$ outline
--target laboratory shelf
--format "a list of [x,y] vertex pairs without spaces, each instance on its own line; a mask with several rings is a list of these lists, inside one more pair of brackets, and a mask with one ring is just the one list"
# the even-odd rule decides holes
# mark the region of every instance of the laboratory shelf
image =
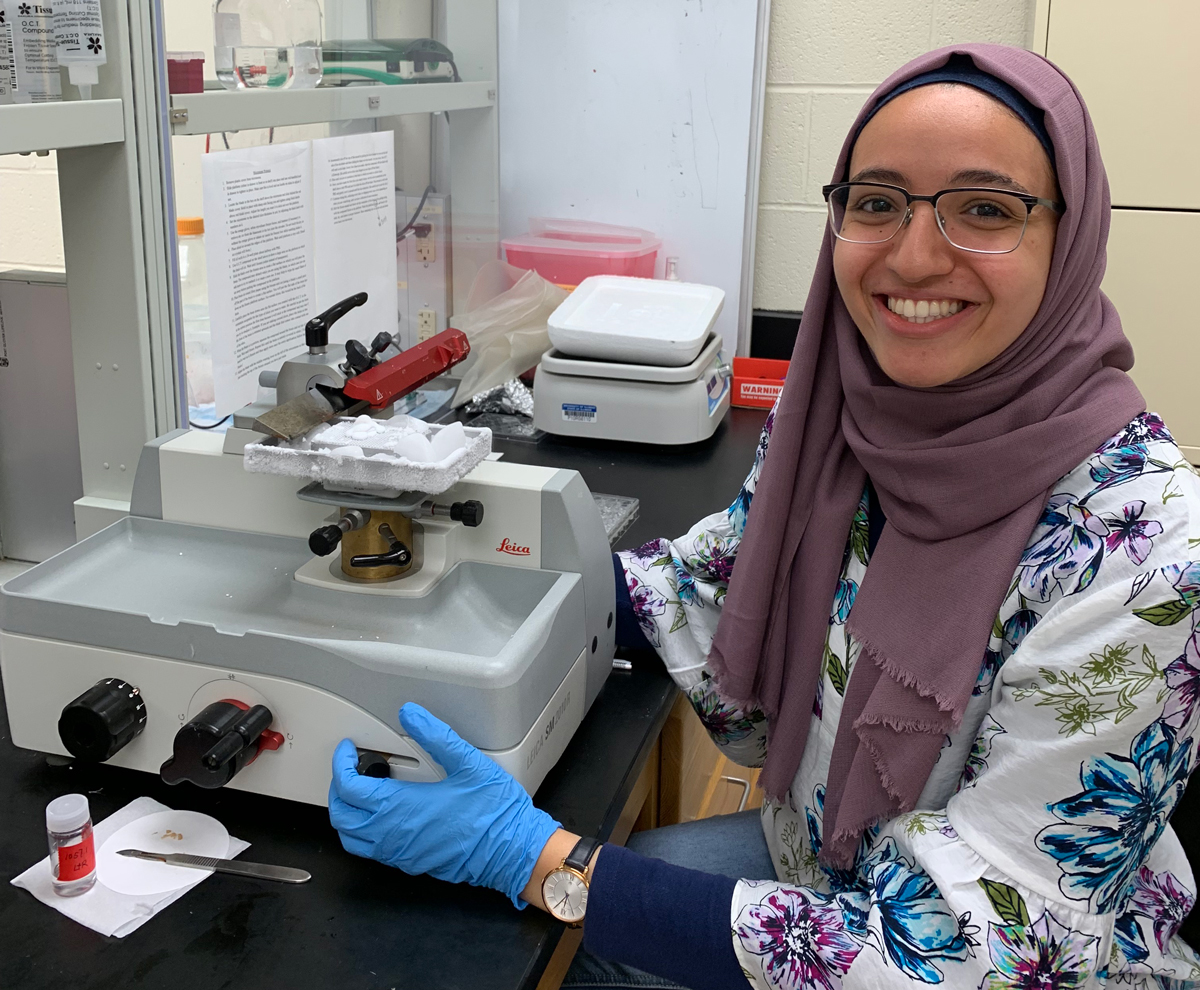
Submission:
[[174,94],[171,98],[170,120],[173,135],[189,135],[419,113],[493,107],[495,103],[496,85],[492,80],[401,85],[326,87],[304,90],[259,91],[255,90],[231,91],[215,90],[192,94]]
[[123,104],[121,99],[99,99],[87,101],[81,100],[39,104],[0,105],[0,154],[21,153],[119,143],[125,139]]

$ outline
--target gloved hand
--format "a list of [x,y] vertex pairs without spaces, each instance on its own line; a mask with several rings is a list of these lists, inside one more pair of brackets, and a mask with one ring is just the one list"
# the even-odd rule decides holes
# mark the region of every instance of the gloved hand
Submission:
[[548,839],[561,826],[550,816],[534,807],[527,792],[511,775],[419,705],[409,703],[400,708],[399,717],[404,730],[444,768],[447,776],[439,782],[407,782],[361,776],[357,773],[358,752],[351,740],[343,740],[335,749],[329,801],[330,819],[347,851],[416,874],[426,873],[443,880],[491,887],[505,893],[519,909],[527,906],[520,896]]

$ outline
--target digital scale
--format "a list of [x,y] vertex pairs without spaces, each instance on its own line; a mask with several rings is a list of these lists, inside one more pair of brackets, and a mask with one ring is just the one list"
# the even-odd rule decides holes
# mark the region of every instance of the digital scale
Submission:
[[712,435],[730,407],[730,371],[723,358],[721,338],[713,332],[695,360],[681,367],[620,363],[568,356],[554,349],[543,357],[535,381],[535,427],[554,434],[669,445],[696,443]]
[[724,292],[714,287],[681,282],[612,276],[596,276],[586,279],[547,321],[553,349],[542,357],[534,382],[534,426],[552,434],[665,445],[697,443],[712,435],[730,407],[732,371],[722,355],[722,339],[712,328],[723,304]]

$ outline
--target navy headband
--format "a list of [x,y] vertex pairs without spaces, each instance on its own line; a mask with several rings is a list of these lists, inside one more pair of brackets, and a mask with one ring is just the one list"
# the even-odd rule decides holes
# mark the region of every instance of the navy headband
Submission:
[[969,56],[964,54],[952,54],[945,65],[902,82],[881,99],[862,122],[855,136],[855,142],[863,128],[883,106],[902,94],[916,88],[935,83],[957,83],[971,86],[998,100],[1019,117],[1040,141],[1055,172],[1055,151],[1044,121],[1044,112],[1031,103],[1013,87],[996,77],[977,68]]

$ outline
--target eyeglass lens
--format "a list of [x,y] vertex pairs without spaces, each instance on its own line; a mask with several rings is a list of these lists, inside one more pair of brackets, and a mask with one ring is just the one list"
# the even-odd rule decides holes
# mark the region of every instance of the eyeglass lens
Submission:
[[[953,245],[968,250],[992,253],[1002,253],[1015,249],[1020,243],[1028,217],[1027,205],[1018,197],[998,191],[963,190],[946,192],[937,201],[937,211],[943,233]],[[898,190],[866,184],[853,184],[836,190],[829,196],[829,213],[834,232],[844,240],[862,243],[882,242],[892,238],[903,223],[908,209],[904,195]]]

